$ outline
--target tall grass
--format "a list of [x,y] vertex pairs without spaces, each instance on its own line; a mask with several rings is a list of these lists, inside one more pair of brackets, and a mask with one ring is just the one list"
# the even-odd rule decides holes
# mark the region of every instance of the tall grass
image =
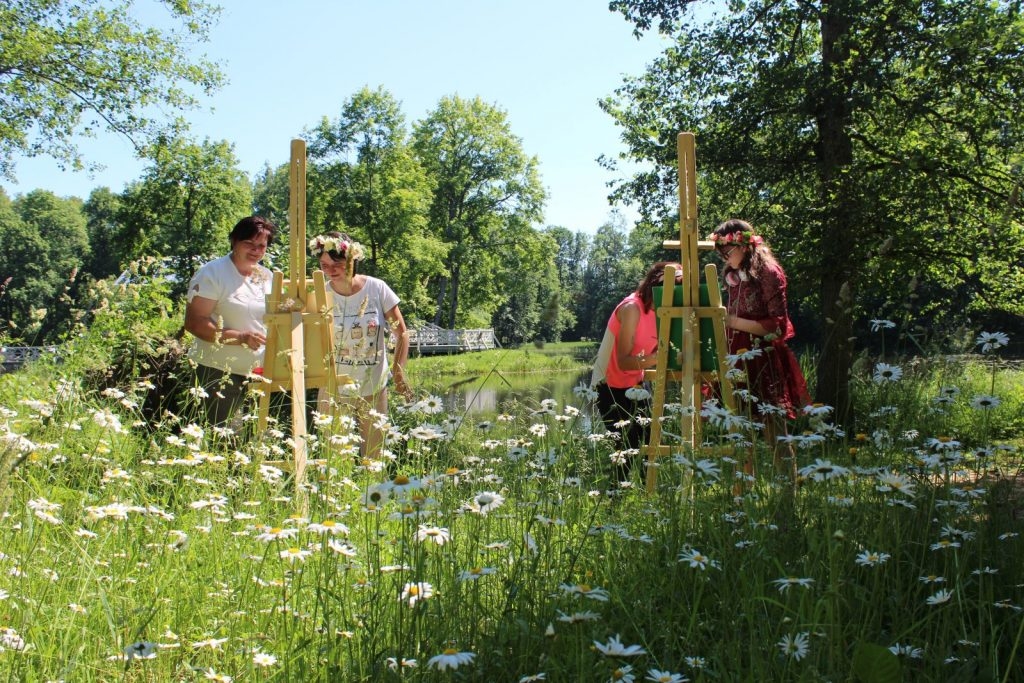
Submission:
[[[282,460],[289,436],[273,429],[259,439],[232,441],[172,419],[142,420],[145,385],[135,376],[104,387],[68,357],[63,365],[41,366],[0,378],[0,425],[7,479],[0,533],[0,678],[13,681],[300,680],[346,681],[859,680],[869,681],[1022,680],[1022,606],[1020,433],[1011,430],[1024,408],[1024,374],[961,362],[905,364],[898,379],[875,380],[873,368],[854,384],[861,424],[851,434],[831,423],[825,406],[790,427],[801,473],[796,485],[772,478],[767,448],[747,445],[736,418],[706,411],[702,447],[660,459],[655,493],[609,480],[615,443],[583,429],[587,392],[573,405],[539,404],[477,424],[443,413],[432,397],[393,411],[389,458],[383,463],[360,461],[345,421],[321,418],[308,446],[313,463],[306,483],[297,488]],[[765,466],[750,484],[735,488],[749,449]],[[671,406],[666,432],[679,434],[680,406]]]

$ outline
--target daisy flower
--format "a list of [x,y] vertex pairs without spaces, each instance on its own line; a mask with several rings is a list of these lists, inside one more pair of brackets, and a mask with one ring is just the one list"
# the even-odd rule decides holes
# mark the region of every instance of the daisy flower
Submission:
[[623,665],[612,671],[609,681],[609,683],[635,683],[635,676],[632,672],[632,666],[628,665]]
[[422,542],[430,541],[438,545],[443,545],[450,540],[450,533],[448,529],[429,525],[419,525],[419,528],[415,536],[416,540]]
[[980,347],[981,352],[986,353],[1008,345],[1009,341],[1008,335],[1002,332],[982,332],[974,342]]
[[274,665],[277,663],[277,659],[274,655],[258,651],[253,653],[253,664],[260,667],[269,667]]
[[297,562],[304,563],[307,558],[312,555],[312,551],[306,549],[294,547],[291,547],[280,551],[279,556],[283,559],[285,559],[292,563]]
[[576,585],[563,583],[560,586],[564,593],[574,596],[582,596],[593,600],[605,602],[609,600],[609,593],[605,589],[597,587],[593,587],[587,584],[580,584]]
[[607,643],[601,643],[598,641],[593,641],[596,649],[606,656],[613,657],[627,657],[645,654],[647,652],[639,645],[634,645],[624,646],[622,643],[618,634],[611,637]]
[[689,680],[681,674],[677,673],[673,673],[656,669],[650,669],[647,674],[645,680],[657,683],[684,683]]
[[719,568],[719,563],[702,554],[699,550],[692,548],[682,550],[678,557],[678,562],[687,562],[691,568],[696,568],[702,570],[706,570],[708,566],[715,568]]
[[952,596],[952,592],[946,589],[942,589],[937,592],[926,599],[926,603],[933,606],[942,604],[948,602]]
[[896,325],[893,321],[881,319],[870,319],[871,329],[872,332],[877,332],[884,329],[891,329],[896,327]]
[[417,602],[431,598],[434,594],[433,586],[429,583],[425,582],[419,582],[415,583],[406,583],[399,600],[408,602],[409,607],[414,607]]
[[802,632],[795,635],[784,635],[777,644],[783,655],[790,657],[798,661],[807,656],[809,649],[809,633]]
[[867,551],[862,551],[857,557],[855,561],[857,565],[866,566],[877,566],[883,564],[890,559],[891,555],[883,552]]
[[895,382],[902,378],[903,373],[902,369],[898,366],[882,363],[878,363],[875,367],[873,379],[876,384],[881,384],[889,382]]
[[1001,399],[995,396],[987,395],[977,395],[971,399],[970,404],[971,407],[978,410],[989,410],[998,407],[1001,403]]
[[453,648],[448,648],[442,653],[433,657],[428,660],[428,668],[444,671],[450,668],[454,670],[463,665],[472,662],[476,655],[471,652],[460,652]]
[[500,494],[492,491],[484,491],[476,495],[467,505],[469,510],[478,514],[485,515],[501,506],[505,501],[504,497]]
[[810,588],[814,582],[813,578],[784,577],[772,581],[777,587],[780,593],[786,593],[791,586],[798,586],[806,588]]

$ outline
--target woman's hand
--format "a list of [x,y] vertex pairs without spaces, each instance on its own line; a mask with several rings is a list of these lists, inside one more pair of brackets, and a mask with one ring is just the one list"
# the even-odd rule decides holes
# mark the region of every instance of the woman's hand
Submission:
[[412,401],[412,391],[406,379],[403,366],[396,365],[394,369],[394,374],[395,388],[396,392],[403,396],[408,401]]
[[266,344],[266,339],[265,335],[257,331],[245,331],[239,333],[238,340],[240,344],[253,350],[257,350]]

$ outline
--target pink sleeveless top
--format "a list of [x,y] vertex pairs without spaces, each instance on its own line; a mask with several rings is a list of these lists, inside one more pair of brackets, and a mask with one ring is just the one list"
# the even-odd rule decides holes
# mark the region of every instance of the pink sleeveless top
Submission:
[[[621,301],[616,307],[609,319],[607,327],[617,342],[621,326],[617,313],[622,306],[630,302],[635,303],[641,312],[637,326],[630,355],[639,355],[642,350],[645,355],[653,355],[657,342],[656,316],[653,309],[644,312],[643,304],[638,295],[634,292]],[[616,350],[613,348],[606,371],[606,380],[608,385],[613,388],[623,389],[631,387],[643,381],[643,370],[623,370],[619,368]]]

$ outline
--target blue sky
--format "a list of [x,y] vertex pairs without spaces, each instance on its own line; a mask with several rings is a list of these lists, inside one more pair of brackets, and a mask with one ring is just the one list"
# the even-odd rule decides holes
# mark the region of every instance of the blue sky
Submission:
[[[639,75],[666,45],[658,36],[633,37],[631,27],[620,15],[608,12],[606,0],[290,0],[220,0],[225,12],[202,51],[222,65],[230,83],[188,116],[195,138],[233,142],[241,168],[252,176],[269,163],[273,166],[288,162],[290,141],[325,116],[335,120],[344,101],[364,86],[386,88],[400,103],[410,125],[424,116],[445,96],[478,97],[506,111],[511,129],[521,139],[526,152],[539,158],[542,181],[549,193],[544,222],[592,233],[610,216],[605,183],[614,177],[594,161],[601,154],[613,156],[622,151],[618,129],[595,101],[612,93],[626,75]],[[143,169],[126,140],[107,135],[80,145],[88,158],[108,167],[91,178],[85,173],[62,172],[47,158],[19,160],[16,171],[19,183],[2,182],[9,196],[40,188],[85,198],[94,187],[105,185],[118,192]],[[627,220],[635,215],[623,208]]]

